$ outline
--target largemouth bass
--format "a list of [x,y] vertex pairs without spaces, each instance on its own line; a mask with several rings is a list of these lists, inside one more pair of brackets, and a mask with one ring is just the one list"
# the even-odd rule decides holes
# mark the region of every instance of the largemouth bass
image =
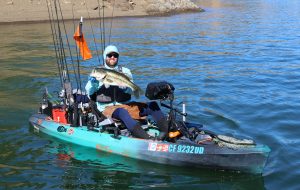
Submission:
[[139,95],[143,93],[142,89],[131,81],[129,77],[122,73],[118,72],[117,71],[104,68],[94,68],[89,76],[94,77],[99,81],[100,81],[104,84],[106,84],[114,86],[125,86],[130,88],[131,90],[132,88],[133,93],[136,98],[139,98]]

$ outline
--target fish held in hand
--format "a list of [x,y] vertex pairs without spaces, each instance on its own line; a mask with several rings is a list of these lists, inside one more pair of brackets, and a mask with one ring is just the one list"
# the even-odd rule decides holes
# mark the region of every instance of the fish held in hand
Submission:
[[94,77],[99,81],[100,81],[104,84],[115,86],[128,87],[133,91],[135,97],[139,99],[139,95],[143,92],[141,88],[132,82],[129,77],[122,73],[118,72],[114,70],[103,68],[94,68],[89,76]]

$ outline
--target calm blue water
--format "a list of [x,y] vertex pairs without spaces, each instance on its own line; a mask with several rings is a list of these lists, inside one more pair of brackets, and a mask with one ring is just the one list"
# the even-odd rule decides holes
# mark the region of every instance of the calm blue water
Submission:
[[[177,102],[186,101],[190,121],[203,123],[210,129],[221,133],[240,135],[255,139],[258,143],[267,144],[272,150],[264,172],[262,176],[229,172],[190,169],[152,164],[112,155],[60,142],[45,135],[33,133],[28,124],[28,117],[37,111],[41,99],[42,89],[46,86],[53,92],[59,85],[49,23],[0,25],[0,63],[1,67],[0,88],[0,189],[122,189],[126,188],[205,189],[300,189],[298,181],[300,177],[299,145],[300,125],[300,81],[300,3],[295,0],[287,1],[271,0],[219,1],[197,0],[198,4],[205,8],[205,13],[184,14],[166,17],[132,18],[114,19],[111,43],[116,44],[121,52],[120,63],[132,69],[135,81],[144,89],[149,82],[164,79],[174,84]],[[98,65],[96,58],[81,64],[84,81],[92,67]],[[88,21],[85,26],[86,37],[95,56],[92,33]],[[67,27],[72,37],[73,24],[68,22]],[[99,31],[95,28],[96,36],[99,40]],[[96,27],[97,23],[93,20],[92,25]]]

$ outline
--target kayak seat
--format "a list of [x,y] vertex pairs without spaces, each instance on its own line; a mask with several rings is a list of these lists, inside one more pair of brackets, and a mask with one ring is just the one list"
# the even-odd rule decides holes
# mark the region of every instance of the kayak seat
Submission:
[[89,103],[90,99],[89,98],[86,94],[82,94],[79,92],[75,93],[73,93],[73,95],[75,102],[79,104],[82,103],[84,104]]

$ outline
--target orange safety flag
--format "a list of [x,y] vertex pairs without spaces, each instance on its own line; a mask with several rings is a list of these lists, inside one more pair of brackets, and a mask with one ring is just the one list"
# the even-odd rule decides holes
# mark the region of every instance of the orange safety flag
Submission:
[[92,55],[90,50],[87,45],[86,40],[85,42],[84,36],[82,32],[80,32],[80,26],[78,26],[77,30],[75,32],[73,37],[76,43],[78,48],[79,48],[81,55],[84,61],[85,60],[92,58]]

